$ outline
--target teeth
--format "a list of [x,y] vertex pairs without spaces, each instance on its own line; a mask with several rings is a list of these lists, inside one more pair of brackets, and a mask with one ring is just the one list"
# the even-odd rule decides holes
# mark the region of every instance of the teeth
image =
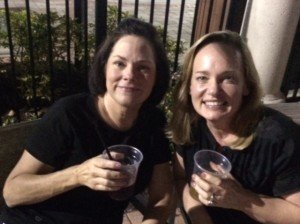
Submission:
[[224,102],[205,102],[206,105],[211,106],[220,106],[224,104]]

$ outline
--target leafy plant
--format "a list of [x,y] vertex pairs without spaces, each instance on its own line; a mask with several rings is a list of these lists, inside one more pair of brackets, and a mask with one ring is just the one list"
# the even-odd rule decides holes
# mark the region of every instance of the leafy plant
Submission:
[[[30,52],[30,45],[27,21],[27,15],[25,10],[10,11],[10,17],[11,33],[14,50],[14,57],[17,83],[16,84],[20,95],[26,102],[27,109],[24,110],[22,119],[27,120],[36,117],[33,108],[42,109],[51,105],[53,96],[56,99],[74,92],[80,92],[85,88],[86,80],[86,73],[83,61],[85,56],[85,45],[83,35],[83,26],[75,19],[69,18],[69,27],[68,31],[70,35],[71,49],[71,73],[72,77],[68,77],[67,44],[67,20],[66,16],[61,16],[54,12],[50,12],[51,26],[51,31],[53,66],[54,76],[52,77],[50,73],[49,58],[49,34],[47,26],[47,15],[34,12],[31,12],[31,20],[32,46],[34,50]],[[95,49],[95,25],[90,23],[88,26],[87,47],[88,63],[90,63],[93,57]],[[108,6],[107,21],[107,34],[110,34],[116,27],[118,23],[118,11],[116,6]],[[176,41],[167,36],[165,46],[171,67],[175,57]],[[8,34],[5,25],[0,27],[0,47],[9,49]],[[4,73],[8,76],[12,76],[12,72],[9,64],[4,60],[0,60],[1,74]],[[169,106],[172,104],[169,92],[162,104],[168,115],[170,113]],[[12,117],[7,115],[3,123],[7,124],[11,122],[17,122]],[[5,11],[0,9],[0,21],[5,22]],[[126,12],[122,12],[121,18],[127,18],[133,16]],[[163,36],[163,29],[158,26],[157,29],[162,38]],[[34,71],[31,70],[31,53],[34,63]],[[181,43],[179,53],[183,53],[183,43]],[[33,91],[33,83],[35,83],[35,91]],[[44,113],[38,113],[37,116],[41,116]],[[54,96],[51,95],[53,90]]]

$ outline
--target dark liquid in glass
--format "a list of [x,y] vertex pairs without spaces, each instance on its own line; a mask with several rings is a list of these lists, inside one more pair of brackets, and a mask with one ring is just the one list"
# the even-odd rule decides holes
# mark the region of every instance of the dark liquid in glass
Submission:
[[[115,200],[119,201],[123,201],[128,199],[133,195],[134,191],[134,184],[131,184],[133,185],[121,189],[117,191],[115,191],[109,192],[110,197]],[[129,157],[126,157],[122,160],[124,161],[119,161],[123,164],[121,165],[130,165],[134,164],[134,159]]]

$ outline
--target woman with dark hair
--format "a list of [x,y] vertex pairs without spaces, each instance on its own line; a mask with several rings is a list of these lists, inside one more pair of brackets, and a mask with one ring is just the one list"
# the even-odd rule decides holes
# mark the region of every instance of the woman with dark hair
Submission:
[[[182,74],[174,98],[175,104],[169,130],[172,141],[178,145],[174,166],[175,180],[178,192],[181,196],[184,208],[192,223],[238,224],[255,223],[275,223],[279,224],[288,223],[300,223],[300,140],[300,127],[289,118],[278,112],[262,105],[261,100],[261,89],[258,75],[250,52],[246,44],[238,34],[230,31],[218,31],[206,35],[201,38],[190,48],[185,57],[182,70]],[[204,149],[216,151],[226,156],[232,164],[231,173],[226,176],[218,177],[212,172],[193,173],[194,161],[194,153]],[[211,167],[217,171],[219,167]]]
[[169,81],[169,71],[167,58],[154,26],[136,19],[127,19],[122,21],[116,29],[105,41],[96,54],[89,76],[89,83],[90,93],[73,95],[60,100],[55,104],[41,120],[36,130],[29,140],[21,158],[8,177],[5,184],[3,194],[6,204],[0,216],[1,223],[79,223],[83,224],[106,223],[122,223],[123,213],[128,204],[128,200],[118,201],[111,198],[109,193],[128,187],[128,175],[122,171],[120,162],[106,158],[102,154],[106,147],[118,144],[126,144],[138,148],[143,154],[144,158],[140,166],[134,188],[134,195],[147,189],[149,197],[148,210],[142,223],[165,223],[169,213],[172,195],[172,181],[169,162],[170,158],[170,152],[168,148],[168,141],[164,134],[165,118],[162,112],[157,107],[166,92]]

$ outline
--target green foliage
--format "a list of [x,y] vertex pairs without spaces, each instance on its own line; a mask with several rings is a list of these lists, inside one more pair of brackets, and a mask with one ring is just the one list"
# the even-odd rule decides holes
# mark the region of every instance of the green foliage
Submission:
[[[116,27],[117,27],[118,23],[118,8],[115,6],[110,6],[109,4],[107,14],[107,33],[109,36]],[[121,15],[121,17],[122,19],[132,17],[132,15],[128,14],[130,13],[126,11],[126,12],[123,11]]]
[[[30,71],[30,56],[29,33],[27,27],[26,10],[22,10],[20,11],[12,11],[10,14],[12,36],[12,40],[14,48],[14,58],[16,65],[17,71],[18,87],[21,94],[28,102],[28,106],[32,106],[31,101],[34,96],[32,88],[32,74],[35,74],[34,77],[36,84],[36,97],[40,100],[50,103],[50,79],[51,81],[48,62],[49,58],[48,42],[49,34],[47,26],[47,15],[34,12],[31,12],[31,28],[33,53],[34,67],[34,71]],[[52,52],[54,69],[55,72],[65,69],[67,61],[66,55],[67,49],[67,41],[66,16],[60,16],[55,12],[51,12],[50,16],[51,20],[51,34],[52,44],[51,48]],[[79,61],[83,60],[84,54],[84,45],[83,38],[81,38],[82,25],[75,20],[69,19],[70,28],[68,31],[70,34],[70,40],[74,49],[74,53]],[[7,30],[0,26],[0,46],[5,48],[9,47]],[[89,55],[93,53],[94,47],[94,36],[91,32],[88,36],[88,47]],[[5,14],[4,10],[0,10],[0,18],[4,18]],[[89,24],[89,28],[93,30],[94,28],[93,24]],[[83,69],[79,67],[79,72]]]
[[[54,12],[50,12],[51,24],[51,33],[54,77],[50,75],[48,40],[47,15],[34,12],[31,12],[31,27],[33,51],[34,71],[31,70],[30,44],[29,37],[26,10],[10,11],[11,36],[14,48],[14,59],[16,67],[17,88],[21,96],[26,102],[26,108],[23,118],[25,120],[30,120],[35,118],[32,108],[38,104],[38,109],[51,105],[51,86],[54,86],[54,98],[57,99],[65,95],[70,94],[70,83],[75,93],[85,88],[86,72],[82,62],[83,62],[85,54],[85,45],[83,35],[83,26],[74,19],[69,18],[69,30],[66,29],[67,16],[61,16]],[[107,23],[107,34],[109,35],[116,27],[118,23],[118,11],[116,6],[108,6]],[[94,24],[88,24],[88,63],[90,63],[94,54],[95,46],[95,28]],[[167,36],[165,47],[171,67],[175,57],[176,41]],[[67,59],[67,32],[69,32],[71,45],[71,57],[72,55],[71,73],[72,77],[68,81],[67,74],[68,67]],[[6,25],[0,26],[0,47],[9,49],[8,36]],[[171,88],[162,104],[168,116],[170,113],[170,106],[172,103],[171,97],[172,88]],[[12,76],[10,66],[8,63],[0,59],[1,74],[5,72],[6,76]],[[5,23],[5,11],[0,9],[0,22]],[[16,121],[9,115],[4,123],[10,123]],[[122,12],[122,18],[133,17],[127,12]],[[163,36],[163,29],[158,26],[157,29],[162,38]],[[181,41],[179,53],[183,52],[183,44]],[[35,84],[35,92],[33,92],[33,80]],[[75,54],[76,60],[73,59]]]

